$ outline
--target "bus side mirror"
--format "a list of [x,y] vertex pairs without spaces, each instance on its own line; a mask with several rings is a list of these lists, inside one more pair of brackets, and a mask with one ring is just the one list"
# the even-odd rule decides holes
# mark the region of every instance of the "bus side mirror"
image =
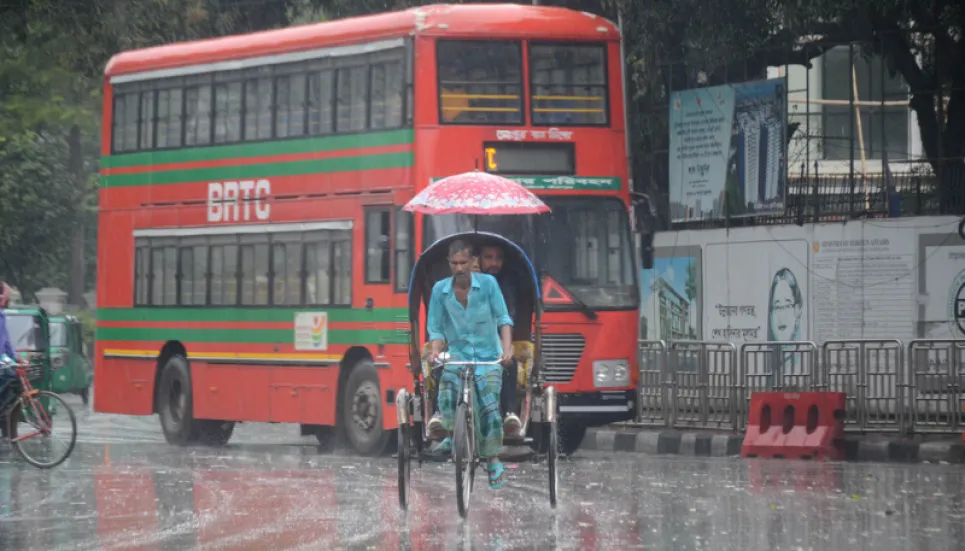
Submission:
[[639,252],[640,262],[642,269],[653,269],[653,255],[654,219],[649,198],[647,195],[640,193],[632,193],[634,228],[635,232],[639,237]]
[[640,233],[640,248],[639,252],[641,265],[642,269],[653,269],[654,260],[653,249],[653,233],[651,232]]

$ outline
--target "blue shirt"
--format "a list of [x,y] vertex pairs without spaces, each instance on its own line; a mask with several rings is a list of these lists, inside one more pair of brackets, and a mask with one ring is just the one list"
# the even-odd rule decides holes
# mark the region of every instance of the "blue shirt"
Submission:
[[6,327],[6,319],[1,309],[0,312],[0,355],[6,355],[13,359],[17,359],[17,354],[11,342],[9,333]]
[[513,322],[508,313],[506,304],[496,279],[488,274],[472,273],[470,289],[467,298],[467,307],[463,307],[456,298],[451,276],[441,280],[434,285],[429,305],[427,325],[430,340],[448,341],[450,345],[449,352],[455,361],[496,361],[501,355],[502,349],[498,331],[500,327],[507,325],[512,326]]

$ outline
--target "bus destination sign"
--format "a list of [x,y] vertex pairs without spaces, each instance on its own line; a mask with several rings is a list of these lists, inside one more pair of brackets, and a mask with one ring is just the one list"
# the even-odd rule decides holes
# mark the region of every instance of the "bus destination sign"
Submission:
[[485,171],[493,174],[512,175],[529,175],[533,174],[548,175],[576,175],[575,158],[575,147],[573,143],[553,143],[485,142],[483,153],[483,162]]

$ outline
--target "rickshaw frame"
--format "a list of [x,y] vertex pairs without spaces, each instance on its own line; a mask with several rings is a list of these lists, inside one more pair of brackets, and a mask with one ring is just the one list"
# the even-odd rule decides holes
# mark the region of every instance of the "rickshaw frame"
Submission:
[[[414,264],[410,276],[408,298],[409,344],[409,367],[413,377],[412,393],[405,389],[399,389],[395,400],[398,422],[399,503],[404,511],[408,506],[410,474],[413,450],[420,466],[430,442],[426,421],[432,414],[433,408],[425,379],[432,376],[432,366],[427,372],[423,366],[422,346],[426,330],[422,323],[421,311],[427,310],[432,287],[437,282],[430,271],[447,258],[449,243],[460,239],[478,245],[480,241],[501,245],[508,257],[512,255],[518,276],[520,271],[528,272],[529,297],[532,302],[532,365],[526,381],[524,394],[519,401],[521,426],[519,438],[504,438],[504,445],[527,445],[532,449],[534,462],[538,463],[545,452],[549,469],[549,490],[551,507],[555,508],[557,503],[558,419],[557,393],[554,385],[546,386],[542,373],[541,342],[541,312],[539,275],[528,255],[517,243],[492,232],[475,231],[451,234],[442,238],[425,248]],[[460,502],[460,512],[464,518],[467,507]]]

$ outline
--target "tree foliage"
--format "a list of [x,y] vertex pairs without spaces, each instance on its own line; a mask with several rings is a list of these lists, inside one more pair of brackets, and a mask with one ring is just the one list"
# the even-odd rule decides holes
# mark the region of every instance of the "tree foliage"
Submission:
[[67,286],[70,300],[76,304],[93,279],[95,262],[96,197],[102,103],[103,69],[110,57],[124,50],[209,37],[249,32],[287,25],[294,18],[312,17],[313,0],[141,0],[137,2],[25,0],[0,3],[0,210],[0,276],[19,287],[28,302],[36,290],[49,285]]
[[[24,0],[0,3],[0,259],[0,276],[29,291],[48,285],[64,285],[69,274],[84,283],[85,268],[71,265],[70,246],[83,248],[80,258],[93,264],[93,240],[70,240],[79,232],[89,235],[94,227],[103,66],[112,55],[125,50],[173,42],[259,30],[312,21],[322,17],[339,18],[433,3],[426,0],[141,0],[137,2]],[[672,90],[763,78],[767,67],[787,64],[807,66],[832,46],[854,43],[860,55],[881,55],[890,69],[907,83],[928,161],[944,179],[944,204],[965,205],[961,167],[965,148],[965,4],[957,0],[721,0],[540,0],[540,4],[563,6],[624,20],[633,170],[638,190],[666,195],[667,105]]]

